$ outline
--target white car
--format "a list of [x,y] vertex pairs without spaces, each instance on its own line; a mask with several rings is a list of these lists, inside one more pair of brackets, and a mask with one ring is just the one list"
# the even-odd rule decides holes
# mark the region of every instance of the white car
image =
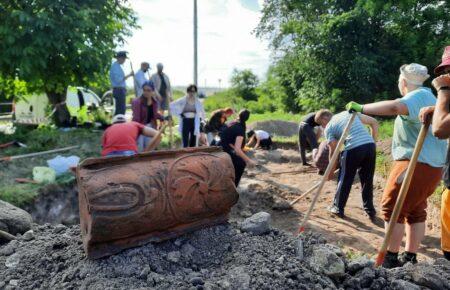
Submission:
[[[44,94],[33,94],[33,95],[22,97],[16,101],[13,107],[13,119],[15,123],[36,125],[47,122],[52,113],[49,107],[48,97]],[[83,87],[68,87],[66,98],[66,105],[74,109],[78,109],[85,105],[88,107],[96,107],[98,108],[103,107],[104,110],[112,115],[114,114],[114,100],[107,91],[101,100],[93,91]]]

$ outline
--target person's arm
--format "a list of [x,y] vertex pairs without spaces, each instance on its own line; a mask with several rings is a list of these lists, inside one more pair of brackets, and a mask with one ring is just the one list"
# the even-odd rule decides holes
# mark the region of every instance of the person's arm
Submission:
[[140,122],[140,100],[138,99],[134,99],[132,102],[132,121],[139,122]]
[[320,138],[322,134],[322,128],[323,127],[319,126],[317,131],[316,134],[316,140],[318,141]]
[[256,143],[254,147],[254,149],[255,149],[259,148],[260,144],[260,138],[255,134]]
[[147,145],[147,148],[145,148],[145,151],[150,151],[157,147],[160,143],[162,139],[162,132],[156,130],[150,127],[144,126],[142,129],[141,134],[148,137],[152,137],[153,138],[150,143],[150,144]]
[[450,102],[450,90],[441,90],[441,87],[450,86],[450,74],[446,74],[438,77],[434,79],[432,84],[438,91],[438,96],[433,116],[433,123],[432,127],[433,133],[437,138],[441,139],[445,139],[450,137],[450,114],[449,110]]
[[[328,141],[329,153],[329,162],[331,162],[334,151],[337,150],[337,143],[339,143],[335,140],[330,140],[332,141]],[[334,173],[337,167],[338,162],[335,162],[333,165],[332,169],[329,176],[328,175],[328,180],[332,180],[334,177]]]
[[376,119],[372,117],[363,114],[359,114],[359,117],[362,123],[366,125],[370,126],[371,130],[371,134],[374,140],[376,141],[378,136],[378,131],[379,125]]
[[243,159],[247,164],[248,165],[253,166],[251,165],[255,165],[255,162],[248,157],[242,150],[242,144],[244,140],[245,139],[241,136],[238,136],[236,139],[235,144],[229,144],[234,146],[231,147],[235,150],[236,155],[237,155]]
[[346,110],[353,110],[367,115],[388,116],[404,115],[408,115],[409,113],[407,105],[401,102],[399,98],[395,100],[391,100],[383,101],[367,104],[362,105],[355,102],[351,102],[346,105]]
[[255,135],[253,135],[249,140],[246,145],[246,146],[250,147],[253,142],[255,138]]

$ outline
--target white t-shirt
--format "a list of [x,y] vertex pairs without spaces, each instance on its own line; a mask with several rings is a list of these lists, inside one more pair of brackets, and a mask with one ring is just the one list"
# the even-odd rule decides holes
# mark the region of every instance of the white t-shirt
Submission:
[[147,81],[148,81],[148,77],[147,74],[140,69],[136,74],[135,72],[135,81],[136,89],[138,97],[140,97],[143,93],[142,85]]
[[258,139],[263,140],[268,139],[270,136],[268,132],[261,130],[255,130],[255,135],[256,135]]

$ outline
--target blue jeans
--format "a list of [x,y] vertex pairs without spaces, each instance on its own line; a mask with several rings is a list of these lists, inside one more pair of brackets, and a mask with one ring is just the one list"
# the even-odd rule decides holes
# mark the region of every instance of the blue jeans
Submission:
[[125,150],[123,151],[114,151],[107,154],[106,156],[131,156],[136,154],[137,153],[131,150]]

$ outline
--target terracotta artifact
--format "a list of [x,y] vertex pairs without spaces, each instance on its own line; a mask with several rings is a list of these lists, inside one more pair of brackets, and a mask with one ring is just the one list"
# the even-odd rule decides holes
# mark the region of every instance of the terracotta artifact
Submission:
[[239,198],[234,183],[234,170],[230,157],[219,148],[209,147],[144,153],[129,157],[89,158],[80,163],[77,169],[81,230],[85,252],[89,258],[99,258],[116,253],[124,249],[141,245],[149,242],[166,240],[198,229],[227,221],[229,211]]

